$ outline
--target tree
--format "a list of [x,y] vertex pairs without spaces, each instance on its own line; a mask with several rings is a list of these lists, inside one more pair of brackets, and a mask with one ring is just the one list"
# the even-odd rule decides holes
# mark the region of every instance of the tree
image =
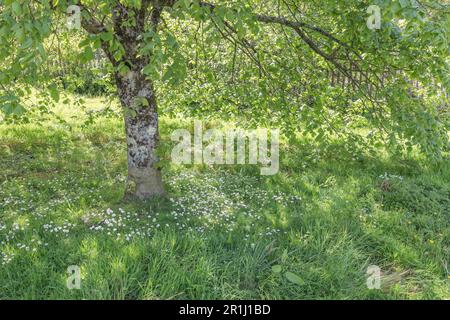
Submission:
[[[336,72],[348,81],[352,97],[361,100],[369,118],[379,126],[381,140],[383,130],[395,141],[395,133],[409,141],[408,146],[418,144],[430,153],[439,154],[448,142],[448,126],[408,90],[411,77],[419,79],[423,85],[431,88],[437,84],[448,88],[447,39],[448,23],[445,19],[445,7],[436,1],[421,1],[420,5],[407,1],[374,1],[384,10],[384,25],[380,31],[368,30],[366,24],[366,8],[372,3],[354,0],[336,0],[312,1],[302,4],[295,1],[216,1],[212,3],[184,0],[112,0],[98,1],[28,0],[1,0],[0,5],[0,57],[3,61],[0,83],[3,93],[0,102],[4,111],[11,114],[23,112],[19,99],[27,92],[12,93],[11,87],[18,81],[27,85],[33,85],[45,78],[37,66],[45,61],[47,55],[44,41],[51,34],[52,26],[58,25],[56,17],[66,16],[68,5],[77,5],[81,12],[81,25],[85,32],[80,34],[86,39],[80,43],[84,49],[82,57],[84,61],[92,59],[94,50],[101,48],[113,67],[113,74],[124,116],[128,157],[128,180],[133,194],[142,199],[165,194],[156,152],[159,138],[156,80],[164,65],[165,70],[163,78],[176,84],[186,75],[188,67],[182,56],[178,54],[178,35],[169,32],[167,19],[206,23],[243,52],[254,65],[259,77],[275,81],[271,74],[278,72],[269,69],[261,57],[276,55],[276,48],[261,49],[257,43],[264,25],[276,26],[281,31],[270,35],[284,39],[286,47],[292,43],[297,52],[311,58],[311,70],[323,75],[323,70]],[[315,94],[327,88],[322,76],[321,81],[310,79],[308,95],[314,100]],[[313,107],[311,111],[311,124],[321,118],[321,110]],[[291,70],[284,74],[277,74],[281,78],[287,75],[294,81],[300,76]],[[320,125],[311,125],[311,130],[318,129],[318,139],[326,135]],[[57,100],[58,88],[50,84],[50,96]],[[406,110],[400,107],[411,103],[415,108]],[[319,99],[311,105],[328,103],[323,99]],[[390,111],[391,126],[387,125],[386,116]],[[426,55],[418,57],[420,50],[426,50]],[[265,92],[264,96],[272,96],[272,92]],[[280,56],[286,61],[292,57]],[[294,123],[297,118],[289,116]]]

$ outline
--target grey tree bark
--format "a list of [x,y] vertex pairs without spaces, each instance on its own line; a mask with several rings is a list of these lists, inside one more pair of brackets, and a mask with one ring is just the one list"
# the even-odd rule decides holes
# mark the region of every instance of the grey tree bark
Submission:
[[[151,28],[156,31],[159,23],[163,5],[166,2],[145,0],[142,4],[140,9],[129,8],[119,2],[113,7],[112,14],[112,24],[115,40],[119,41],[124,50],[124,55],[116,59],[108,42],[102,40],[102,47],[107,57],[116,69],[121,64],[127,65],[131,70],[125,75],[115,72],[115,78],[118,92],[124,115],[126,135],[128,166],[128,177],[125,197],[135,196],[141,199],[147,199],[165,194],[160,170],[157,166],[158,160],[156,150],[159,138],[157,104],[153,83],[142,74],[142,70],[149,62],[149,57],[138,53],[140,47],[144,45],[142,35],[145,31],[146,23],[149,23]],[[79,3],[85,14],[82,20],[82,26],[90,34],[99,34],[110,31],[87,10]]]
[[159,137],[157,106],[153,85],[151,81],[147,80],[140,72],[134,71],[130,71],[125,75],[116,74],[116,80],[121,104],[123,109],[126,135],[128,166],[128,177],[125,197],[135,196],[141,199],[147,199],[165,194],[161,173],[160,169],[156,167],[159,160],[156,153]]

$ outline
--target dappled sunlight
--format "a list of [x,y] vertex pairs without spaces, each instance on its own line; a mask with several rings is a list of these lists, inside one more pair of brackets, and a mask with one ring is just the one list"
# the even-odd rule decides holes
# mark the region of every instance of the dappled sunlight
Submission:
[[[241,299],[250,300],[337,299],[450,299],[450,140],[448,32],[448,0],[363,2],[359,0],[269,1],[124,0],[116,1],[48,1],[0,0],[0,299],[133,299]],[[203,315],[203,308],[211,315],[215,308],[185,306],[177,315]],[[266,314],[259,305],[248,304],[249,316]],[[232,304],[228,315],[245,316]]]
[[[418,170],[420,159],[408,160],[408,166],[382,155],[378,158],[362,156],[356,160],[344,151],[338,153],[342,160],[334,161],[334,154],[318,152],[314,143],[305,141],[297,150],[284,145],[279,175],[261,178],[254,167],[180,166],[165,164],[168,197],[149,201],[123,201],[126,164],[124,142],[120,137],[122,128],[119,120],[110,119],[99,127],[74,126],[72,132],[48,131],[45,126],[20,130],[1,129],[0,145],[9,147],[1,155],[2,179],[0,183],[0,263],[4,271],[0,275],[2,281],[11,283],[15,273],[26,268],[40,273],[36,277],[46,289],[43,294],[56,298],[139,299],[295,297],[300,298],[327,297],[444,297],[446,284],[441,262],[448,253],[448,186],[445,182],[448,166],[441,166],[442,175],[432,174],[425,168]],[[386,276],[395,279],[380,293],[369,292],[365,286],[365,267],[375,263],[389,270]],[[81,292],[70,292],[66,290],[67,266],[80,265],[83,285]],[[187,122],[167,120],[162,123],[163,140],[175,128]],[[37,292],[13,284],[5,294],[19,293],[33,298]],[[297,285],[272,271],[272,267],[294,274]]]

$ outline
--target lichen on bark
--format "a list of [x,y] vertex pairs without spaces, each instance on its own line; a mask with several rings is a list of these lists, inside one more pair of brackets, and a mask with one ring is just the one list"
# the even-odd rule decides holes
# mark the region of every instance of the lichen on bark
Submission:
[[126,135],[128,166],[128,177],[127,196],[134,195],[141,199],[146,199],[156,196],[164,195],[165,194],[160,171],[157,166],[159,160],[156,153],[156,149],[159,141],[158,118],[156,101],[152,82],[145,78],[138,72],[131,71],[124,75],[117,75],[117,83],[120,99],[124,114]]

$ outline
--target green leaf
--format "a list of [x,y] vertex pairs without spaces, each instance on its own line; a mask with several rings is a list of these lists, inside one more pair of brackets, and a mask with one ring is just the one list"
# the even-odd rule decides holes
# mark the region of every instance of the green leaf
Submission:
[[282,254],[281,258],[281,262],[284,263],[287,261],[288,257],[288,251],[289,250],[285,249]]
[[303,279],[297,275],[291,272],[286,272],[285,275],[288,281],[297,285],[304,285],[305,283]]
[[11,114],[19,115],[19,116],[25,113],[26,109],[16,100],[13,100],[13,101],[6,103],[4,103],[0,104],[0,110],[4,112],[5,115],[13,115]]
[[170,48],[176,48],[178,47],[178,43],[176,39],[173,35],[169,34],[167,36],[167,43]]
[[15,16],[19,16],[21,14],[22,10],[21,6],[19,2],[13,2],[12,5],[12,11]]
[[148,101],[145,97],[140,96],[135,98],[134,103],[136,107],[145,107],[149,106],[149,102]]
[[143,72],[143,74],[147,75],[151,75],[154,71],[155,69],[153,65],[149,64],[145,66],[142,72]]
[[59,91],[56,85],[54,84],[53,84],[49,86],[48,89],[50,93],[51,98],[56,102],[59,102],[60,96]]
[[120,63],[120,64],[117,68],[118,72],[122,75],[126,75],[130,70],[130,69],[126,64],[122,63]]
[[399,2],[402,8],[410,7],[408,6],[411,4],[410,0],[399,0]]
[[25,113],[26,109],[20,104],[16,104],[14,107],[14,108],[12,112],[13,113],[17,115],[21,115]]
[[101,36],[100,36],[103,41],[109,41],[113,40],[113,34],[109,32],[105,32],[107,33],[102,33]]
[[279,274],[277,273],[281,273],[282,269],[282,266],[280,265],[274,265],[273,264],[272,269],[273,272]]

